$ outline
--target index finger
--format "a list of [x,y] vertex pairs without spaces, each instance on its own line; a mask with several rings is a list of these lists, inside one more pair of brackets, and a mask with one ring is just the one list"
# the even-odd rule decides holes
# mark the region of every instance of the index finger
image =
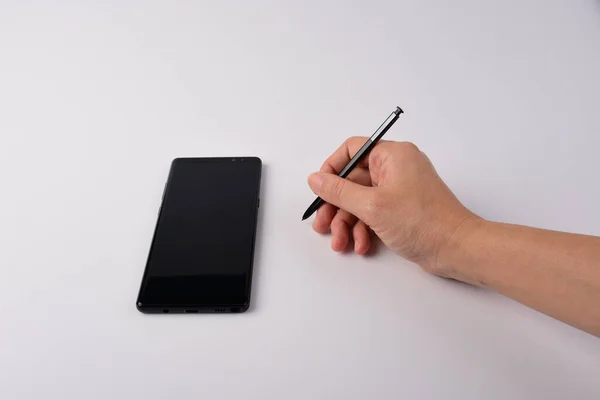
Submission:
[[[366,137],[355,136],[347,139],[322,165],[320,172],[336,174],[340,172],[348,163],[351,159],[366,142],[370,138]],[[368,155],[362,159],[358,165],[358,167],[368,167]]]

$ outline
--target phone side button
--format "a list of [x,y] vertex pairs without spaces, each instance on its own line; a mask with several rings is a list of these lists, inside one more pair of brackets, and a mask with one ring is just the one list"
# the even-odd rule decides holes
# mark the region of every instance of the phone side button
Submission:
[[257,208],[260,208],[260,197],[258,200],[258,204]]

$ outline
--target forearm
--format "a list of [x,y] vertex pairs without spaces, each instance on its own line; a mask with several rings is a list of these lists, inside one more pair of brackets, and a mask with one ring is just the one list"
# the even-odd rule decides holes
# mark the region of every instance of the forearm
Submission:
[[555,318],[600,337],[600,237],[563,233],[520,226],[473,220],[461,226],[440,255],[439,263],[445,267],[454,278],[494,290]]

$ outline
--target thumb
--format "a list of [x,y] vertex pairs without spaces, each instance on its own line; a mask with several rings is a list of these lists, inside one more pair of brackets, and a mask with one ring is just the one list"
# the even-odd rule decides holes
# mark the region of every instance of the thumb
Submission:
[[326,202],[331,204],[352,214],[364,221],[368,210],[369,200],[373,194],[373,188],[361,185],[346,179],[343,179],[333,174],[321,173],[314,173],[309,176],[308,181],[311,190]]

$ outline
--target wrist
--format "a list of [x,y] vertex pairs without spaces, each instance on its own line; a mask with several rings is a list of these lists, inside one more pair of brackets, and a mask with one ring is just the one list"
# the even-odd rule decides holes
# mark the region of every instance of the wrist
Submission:
[[469,250],[475,242],[478,237],[482,237],[483,233],[491,223],[474,214],[470,214],[461,221],[440,247],[435,264],[436,268],[443,276],[472,284],[479,285],[477,279],[469,273],[468,264]]

